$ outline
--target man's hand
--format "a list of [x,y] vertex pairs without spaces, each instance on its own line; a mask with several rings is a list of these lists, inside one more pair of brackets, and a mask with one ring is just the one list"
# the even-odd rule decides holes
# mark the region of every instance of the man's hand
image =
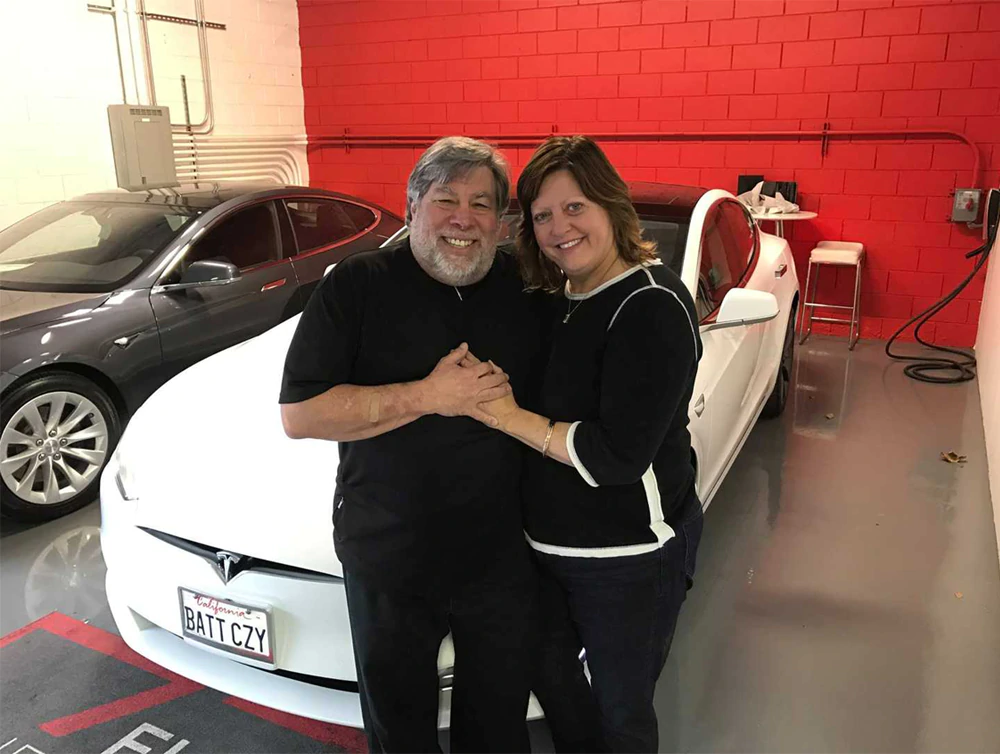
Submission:
[[460,364],[470,355],[467,343],[463,343],[440,360],[434,370],[423,381],[428,412],[448,416],[468,416],[491,426],[498,426],[498,420],[481,409],[478,404],[485,403],[510,395],[509,377],[489,362],[483,363],[472,357],[477,363],[470,362],[468,367]]

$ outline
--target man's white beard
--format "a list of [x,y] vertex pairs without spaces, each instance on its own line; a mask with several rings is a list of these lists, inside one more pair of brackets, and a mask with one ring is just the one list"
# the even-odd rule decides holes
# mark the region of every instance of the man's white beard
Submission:
[[447,285],[462,286],[473,284],[483,279],[490,270],[496,254],[496,244],[486,247],[480,239],[480,251],[475,258],[452,258],[438,248],[435,239],[431,239],[429,244],[411,235],[411,249],[420,266],[433,278]]

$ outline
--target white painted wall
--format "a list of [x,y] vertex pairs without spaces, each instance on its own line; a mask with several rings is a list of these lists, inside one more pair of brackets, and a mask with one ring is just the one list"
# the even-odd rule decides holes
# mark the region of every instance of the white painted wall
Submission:
[[990,483],[998,545],[1000,550],[1000,239],[998,239],[991,252],[977,338],[976,353],[978,364],[978,375],[984,424]]
[[[108,104],[149,104],[134,0],[115,0],[122,62],[120,71],[112,16],[87,10],[88,0],[37,0],[21,2],[2,0],[0,7],[0,173],[0,229],[50,203],[86,192],[116,187],[107,114]],[[204,0],[206,20],[227,25],[225,30],[207,30],[217,137],[244,135],[305,135],[296,0]],[[180,74],[187,75],[193,123],[201,121],[206,111],[195,27],[150,20],[150,49],[158,104],[169,106],[174,123],[183,123],[184,113],[180,92]],[[147,12],[195,18],[194,0],[147,0]],[[308,183],[308,168],[303,146],[293,149],[302,183]],[[97,5],[112,5],[112,0],[89,0]]]

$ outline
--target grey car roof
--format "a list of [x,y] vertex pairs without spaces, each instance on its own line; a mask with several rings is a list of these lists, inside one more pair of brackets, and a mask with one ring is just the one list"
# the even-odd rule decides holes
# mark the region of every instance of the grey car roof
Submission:
[[201,182],[193,184],[185,184],[174,187],[133,191],[122,189],[113,189],[77,196],[66,201],[88,201],[177,206],[199,209],[210,209],[236,198],[256,196],[279,195],[289,192],[318,195],[361,201],[372,206],[378,206],[368,201],[323,189],[295,185],[258,182]]

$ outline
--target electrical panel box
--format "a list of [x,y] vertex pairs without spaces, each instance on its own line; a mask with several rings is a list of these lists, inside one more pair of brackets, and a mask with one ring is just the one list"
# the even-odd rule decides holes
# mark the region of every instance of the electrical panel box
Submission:
[[971,223],[975,222],[979,214],[981,194],[981,190],[977,189],[955,189],[951,220],[954,222],[964,222]]
[[118,186],[125,189],[136,190],[177,186],[169,108],[117,104],[108,106],[108,112]]

